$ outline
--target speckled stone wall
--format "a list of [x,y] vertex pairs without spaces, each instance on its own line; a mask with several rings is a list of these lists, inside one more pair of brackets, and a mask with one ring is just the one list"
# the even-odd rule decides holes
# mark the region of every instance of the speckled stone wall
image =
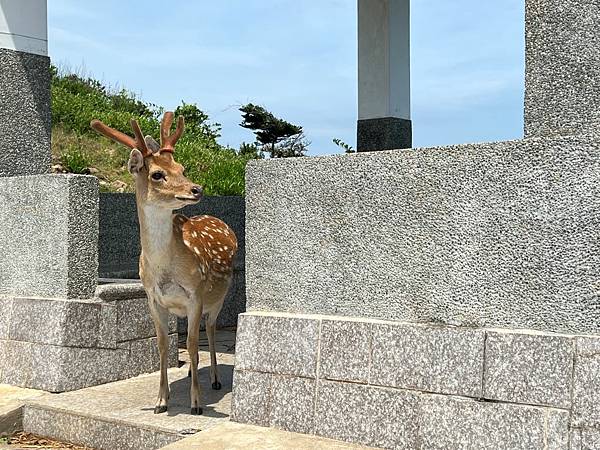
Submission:
[[40,175],[0,178],[0,247],[4,255],[0,260],[0,295],[11,296],[65,298],[93,298],[97,282],[98,198],[97,178],[91,176],[69,175]]
[[525,137],[577,134],[600,134],[600,2],[591,0],[526,0],[526,48]]
[[51,118],[50,113],[50,59],[44,56],[0,48],[0,177],[49,173],[51,160],[50,153]]
[[597,287],[600,276],[600,142],[582,137],[567,137],[556,139],[539,139],[310,158],[296,158],[250,162],[247,171],[247,310],[344,315],[419,322],[523,328],[560,332],[600,333],[600,300]]
[[231,420],[359,443],[379,448],[400,449],[431,449],[592,450],[600,422],[600,337],[499,329],[450,327],[437,324],[416,324],[334,316],[258,312],[242,314],[238,328]]

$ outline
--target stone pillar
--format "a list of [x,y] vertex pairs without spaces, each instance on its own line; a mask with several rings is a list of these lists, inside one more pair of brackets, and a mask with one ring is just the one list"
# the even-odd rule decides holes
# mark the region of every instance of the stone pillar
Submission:
[[50,61],[47,55],[47,14],[46,0],[0,0],[0,177],[7,176],[40,174],[48,172],[50,167],[50,76],[49,67]]
[[594,134],[600,132],[600,2],[588,0],[526,0],[526,66],[525,99],[525,137],[582,134]]
[[410,117],[410,0],[358,0],[358,104],[357,151],[368,151],[407,148],[412,147],[412,127]]

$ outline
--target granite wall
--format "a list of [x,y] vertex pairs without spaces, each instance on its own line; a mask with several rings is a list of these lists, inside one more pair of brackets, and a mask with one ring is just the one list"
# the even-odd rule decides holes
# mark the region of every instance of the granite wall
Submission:
[[525,137],[600,133],[600,48],[600,35],[598,22],[600,15],[600,2],[587,0],[526,0],[526,63],[525,86]]
[[247,170],[247,284],[248,310],[338,315],[485,327],[495,326],[575,333],[600,333],[600,300],[598,284],[600,277],[600,142],[583,136],[552,139],[537,139],[324,157],[251,161]]

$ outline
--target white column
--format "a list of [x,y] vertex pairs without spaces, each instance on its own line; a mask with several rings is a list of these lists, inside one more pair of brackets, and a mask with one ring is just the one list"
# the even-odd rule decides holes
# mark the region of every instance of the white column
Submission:
[[47,0],[0,0],[0,48],[2,48],[46,56],[48,52],[47,37]]
[[[390,148],[403,148],[403,144],[410,143],[410,0],[358,0],[358,87],[359,151],[361,138],[366,147],[362,150],[376,150]],[[373,119],[386,119],[377,121]]]

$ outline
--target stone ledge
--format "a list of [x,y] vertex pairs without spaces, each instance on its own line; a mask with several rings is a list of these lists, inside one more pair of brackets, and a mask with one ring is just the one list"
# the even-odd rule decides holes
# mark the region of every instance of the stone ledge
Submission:
[[[93,446],[101,450],[148,449],[158,449],[182,438],[182,436],[167,430],[151,427],[144,429],[117,420],[102,420],[97,417],[73,414],[64,411],[56,410],[28,405],[24,410],[23,422],[27,424],[27,431],[71,442],[77,442],[83,445]],[[82,429],[88,430],[85,434],[80,433]],[[51,428],[47,424],[52,424]],[[50,435],[50,431],[55,434]]]
[[[108,302],[98,298],[87,300],[76,300],[41,298],[16,298],[0,297],[0,339],[70,347],[82,347],[115,349],[122,342],[152,337],[156,335],[154,326],[145,295],[141,298],[134,297],[139,294],[137,289],[123,291]],[[169,318],[169,333],[177,332],[177,318],[172,314]]]

